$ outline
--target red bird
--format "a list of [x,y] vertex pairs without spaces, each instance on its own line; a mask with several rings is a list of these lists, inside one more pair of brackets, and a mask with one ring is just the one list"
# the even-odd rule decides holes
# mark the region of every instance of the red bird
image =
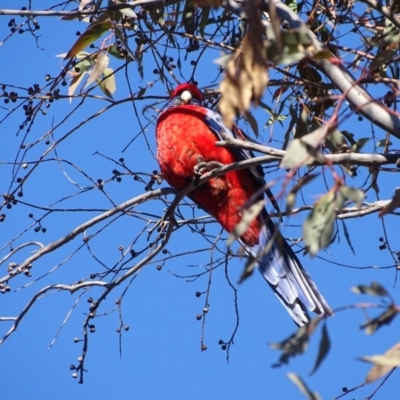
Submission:
[[[196,166],[201,162],[217,162],[225,165],[253,157],[250,152],[235,148],[217,147],[214,142],[222,140],[221,131],[230,136],[244,140],[244,133],[235,126],[232,131],[223,125],[221,115],[212,110],[202,106],[202,94],[195,85],[187,83],[178,86],[172,93],[168,108],[160,114],[156,127],[157,157],[163,177],[173,188],[180,189],[188,185],[196,176]],[[308,310],[324,316],[332,315],[332,311],[286,241],[282,237],[279,243],[275,241],[268,253],[262,255],[258,261],[258,268],[296,324],[300,326],[309,322]],[[265,184],[262,168],[252,168],[227,173],[200,186],[190,193],[190,198],[219,222],[226,231],[231,232],[240,221],[242,208],[249,200]],[[259,217],[254,220],[239,240],[249,254],[256,256],[269,241],[276,229],[274,224],[268,216],[267,211],[263,210]]]

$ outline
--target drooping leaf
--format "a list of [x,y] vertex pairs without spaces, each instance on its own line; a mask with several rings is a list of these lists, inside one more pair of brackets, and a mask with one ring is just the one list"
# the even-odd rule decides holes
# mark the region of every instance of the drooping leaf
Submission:
[[346,145],[348,148],[347,143],[345,137],[339,130],[335,129],[327,138],[325,144],[328,149],[333,153],[335,153],[340,152],[342,148]]
[[294,207],[295,201],[296,196],[298,191],[318,176],[318,174],[314,174],[310,173],[301,178],[290,191],[288,195],[287,194],[286,205],[286,212],[289,213],[292,209]]
[[81,83],[86,73],[86,71],[82,72],[83,73],[73,75],[71,80],[70,85],[68,89],[68,96],[70,96],[69,100],[70,104],[72,101],[72,97],[80,83]]
[[73,69],[75,73],[82,73],[88,70],[92,67],[93,63],[93,61],[91,57],[87,57],[83,59],[76,64],[75,65]]
[[362,361],[369,362],[374,364],[370,371],[368,373],[366,379],[366,383],[371,383],[381,378],[391,371],[394,368],[400,366],[400,343],[399,342],[382,355],[369,356],[361,357],[360,360]]
[[[268,60],[282,64],[290,64],[302,60],[309,52],[313,53],[315,50],[309,31],[305,26],[301,25],[299,29],[294,29],[281,31],[279,40],[277,41],[270,29],[267,28],[268,43],[266,52]],[[277,45],[280,40],[281,46]]]
[[243,115],[244,119],[248,122],[254,133],[257,139],[259,136],[259,131],[257,121],[254,116],[250,113],[247,113]]
[[235,54],[231,56],[225,67],[225,75],[220,85],[221,96],[219,107],[222,114],[225,125],[231,128],[237,112],[239,112],[244,115],[249,109],[252,101],[256,105],[258,105],[268,81],[268,65],[265,53],[263,36],[265,32],[259,12],[256,8],[246,5],[247,15],[250,22],[249,27],[243,39],[240,47]]
[[395,193],[391,200],[379,213],[379,217],[383,217],[383,216],[391,213],[396,209],[400,207],[400,188],[396,188]]
[[359,285],[351,288],[351,291],[357,294],[365,294],[373,296],[385,297],[389,295],[386,289],[378,283],[376,282],[372,282],[370,286],[363,285]]
[[99,53],[95,61],[95,64],[93,68],[90,72],[89,78],[88,79],[84,87],[85,88],[98,79],[103,73],[107,67],[109,63],[110,60],[106,53],[100,52]]
[[371,141],[371,138],[358,138],[356,142],[352,147],[352,151],[357,153],[361,151],[361,150],[370,139]]
[[290,380],[297,386],[301,393],[305,396],[307,400],[321,400],[321,398],[317,392],[311,392],[311,391],[303,380],[299,375],[292,373],[288,373],[287,375]]
[[195,8],[194,0],[186,0],[184,8],[182,15],[182,24],[185,28],[185,32],[189,34],[194,34],[197,24],[196,20],[195,19]]
[[199,31],[201,36],[204,37],[204,34],[205,28],[209,23],[209,21],[210,7],[204,7],[202,10],[201,18],[200,20],[199,27]]
[[279,362],[272,365],[272,367],[279,367],[284,364],[288,364],[289,359],[298,355],[303,354],[308,347],[310,337],[314,331],[321,319],[317,317],[312,320],[309,324],[299,327],[297,331],[289,337],[281,342],[277,343],[272,343],[268,345],[273,349],[282,350],[282,353],[279,359]]
[[305,135],[298,139],[294,139],[290,144],[281,162],[280,167],[289,169],[298,168],[304,165],[317,161],[322,164],[326,163],[325,157],[318,147],[323,144],[326,138],[335,128],[335,124],[330,124],[328,123]]
[[381,67],[393,58],[393,57],[396,53],[396,50],[390,49],[383,49],[379,50],[375,57],[372,61],[369,67],[370,70],[373,71],[380,68]]
[[119,28],[117,27],[116,26],[114,30],[118,39],[121,41],[124,48],[128,53],[131,60],[134,60],[135,58],[135,57],[126,40],[123,34]]
[[353,254],[355,255],[355,251],[351,242],[350,234],[349,233],[346,225],[344,220],[342,219],[341,219],[343,230],[346,241],[350,248]]
[[361,206],[364,200],[365,196],[364,192],[362,190],[358,189],[348,186],[341,186],[339,190],[342,196],[343,196],[347,199],[352,200],[359,207]]
[[383,140],[379,140],[376,144],[376,147],[381,147],[392,146],[392,142],[387,140],[388,139],[381,139]]
[[330,349],[331,345],[330,339],[329,337],[327,327],[325,322],[322,327],[322,334],[321,339],[319,345],[319,349],[317,358],[314,366],[310,374],[310,375],[314,374],[317,369],[318,369],[322,362],[326,357]]
[[111,68],[106,68],[104,72],[103,73],[103,79],[99,78],[96,80],[99,82],[99,86],[100,88],[106,96],[112,99],[113,99],[112,93],[113,94],[114,94],[116,90],[116,84],[114,70]]
[[342,187],[332,189],[325,195],[320,198],[315,204],[313,209],[307,218],[303,226],[303,233],[304,241],[308,250],[311,255],[315,255],[320,250],[326,247],[332,242],[333,238],[334,225],[337,212],[341,211],[346,202],[350,200],[354,202],[360,207],[364,198],[364,194],[361,190],[346,186],[340,186]]
[[241,220],[234,228],[230,234],[227,243],[228,246],[232,244],[235,240],[241,237],[247,230],[250,225],[258,216],[264,207],[266,200],[262,199],[253,204],[248,208],[243,211]]
[[114,44],[113,44],[104,49],[109,54],[118,59],[125,59],[125,55],[118,50],[118,46]]
[[88,27],[86,31],[80,36],[68,52],[64,59],[72,58],[77,55],[77,54],[99,38],[107,31],[112,28],[112,24],[109,22],[96,22]]
[[377,317],[367,322],[360,327],[361,329],[365,329],[366,334],[370,335],[371,334],[375,333],[378,329],[385,325],[386,325],[390,324],[395,317],[399,314],[399,311],[392,305],[380,315]]
[[[326,160],[323,154],[319,149],[314,147],[310,145],[306,142],[301,139],[294,139],[290,144],[280,164],[280,168],[291,169],[298,168],[304,165],[310,164],[317,160],[321,163],[325,165]],[[312,135],[313,133],[309,134]]]
[[316,255],[318,251],[326,247],[331,243],[336,215],[336,197],[334,191],[331,190],[324,196],[319,199],[304,223],[303,228],[303,236],[304,242],[308,251],[311,255]]

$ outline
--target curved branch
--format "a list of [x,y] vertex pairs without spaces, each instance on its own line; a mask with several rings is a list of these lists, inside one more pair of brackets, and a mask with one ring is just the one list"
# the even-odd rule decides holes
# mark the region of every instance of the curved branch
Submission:
[[29,257],[15,269],[12,274],[9,274],[0,279],[0,283],[6,282],[16,275],[23,272],[28,266],[46,254],[54,251],[74,239],[80,234],[84,232],[85,230],[114,215],[121,212],[130,207],[141,203],[147,200],[160,197],[160,196],[178,192],[174,189],[170,188],[162,188],[145,193],[123,203],[118,206],[99,215],[80,225],[63,237],[43,247],[33,255]]

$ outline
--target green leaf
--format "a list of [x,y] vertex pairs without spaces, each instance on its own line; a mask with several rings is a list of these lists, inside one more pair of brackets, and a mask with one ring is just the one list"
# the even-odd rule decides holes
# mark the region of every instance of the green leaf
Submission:
[[314,367],[310,375],[314,374],[322,362],[326,357],[330,349],[331,345],[327,329],[326,323],[324,323],[322,329],[322,334],[319,346],[319,350],[316,362],[315,363]]
[[388,139],[382,139],[377,142],[376,147],[379,147],[392,146],[392,142],[387,140]]
[[336,153],[339,152],[343,145],[347,143],[345,139],[345,136],[338,130],[336,129],[327,137],[325,145],[332,153]]
[[92,67],[93,63],[93,62],[92,58],[88,57],[87,57],[75,64],[74,68],[73,68],[76,73],[82,73],[88,70]]
[[295,198],[297,194],[297,192],[307,184],[316,178],[319,174],[314,174],[310,173],[302,177],[291,190],[288,195],[286,201],[286,212],[290,212],[294,206],[295,202]]
[[[326,160],[322,152],[318,149],[310,145],[306,142],[301,139],[294,139],[290,144],[280,164],[280,168],[292,169],[301,167],[308,164],[312,164],[317,159],[320,163],[325,164]],[[307,135],[303,136],[306,137]]]
[[209,23],[209,21],[210,7],[203,7],[199,26],[199,31],[201,36],[204,37],[204,32],[205,28]]
[[117,45],[113,44],[104,49],[107,51],[108,55],[109,54],[116,58],[122,60],[120,59],[125,59],[125,55],[121,54],[121,53],[118,49]]
[[284,2],[293,12],[297,13],[298,9],[297,11],[297,0],[285,0]]
[[112,28],[112,24],[109,22],[99,22],[93,24],[88,27],[86,31],[82,34],[74,44],[67,54],[64,59],[72,58],[89,45],[95,41],[99,38],[108,30]]
[[355,145],[352,146],[352,149],[353,151],[358,153],[365,145],[371,138],[361,138],[356,141]]
[[370,64],[369,69],[372,71],[378,69],[392,59],[394,55],[395,55],[397,50],[389,49],[383,49],[379,50],[375,57]]
[[320,198],[315,204],[313,209],[303,225],[303,233],[304,241],[308,250],[311,255],[315,255],[320,250],[326,247],[332,242],[333,238],[332,236],[337,212],[342,210],[343,207],[347,200],[352,200],[360,207],[364,199],[364,194],[361,190],[346,186],[342,186],[337,190],[332,189],[325,195]]
[[364,192],[362,190],[347,186],[341,186],[339,190],[342,195],[347,199],[352,200],[360,208],[364,200],[365,196]]
[[293,140],[290,144],[281,162],[280,167],[289,169],[298,168],[304,165],[310,164],[316,161],[322,164],[326,163],[325,155],[319,150],[319,146],[322,145],[328,135],[335,129],[335,125],[327,123],[312,132],[301,137]]
[[304,242],[308,251],[311,255],[316,255],[318,251],[326,247],[331,243],[336,215],[336,198],[335,193],[331,190],[317,201],[313,209],[304,223],[303,228],[303,236]]
[[230,234],[227,243],[228,246],[232,244],[235,240],[241,237],[247,230],[250,225],[258,216],[264,207],[266,200],[262,199],[253,204],[242,212],[242,216],[241,220],[234,228]]
[[250,113],[245,113],[243,116],[246,121],[248,122],[254,133],[257,139],[259,136],[259,131],[257,122],[253,115]]
[[103,77],[104,79],[102,80],[98,78],[100,90],[101,89],[105,95],[112,99],[114,99],[113,98],[112,94],[115,93],[116,89],[116,84],[114,70],[111,68],[106,68],[104,72],[103,73]]
[[379,212],[379,217],[383,217],[383,216],[391,213],[396,209],[400,207],[400,188],[396,188],[395,193],[392,198],[390,202]]

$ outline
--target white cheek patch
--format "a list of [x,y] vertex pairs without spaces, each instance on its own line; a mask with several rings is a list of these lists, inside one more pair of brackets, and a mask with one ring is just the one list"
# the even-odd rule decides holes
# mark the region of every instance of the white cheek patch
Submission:
[[185,104],[189,104],[187,103],[191,102],[192,98],[192,94],[187,90],[186,90],[184,91],[183,91],[180,97],[182,101]]

